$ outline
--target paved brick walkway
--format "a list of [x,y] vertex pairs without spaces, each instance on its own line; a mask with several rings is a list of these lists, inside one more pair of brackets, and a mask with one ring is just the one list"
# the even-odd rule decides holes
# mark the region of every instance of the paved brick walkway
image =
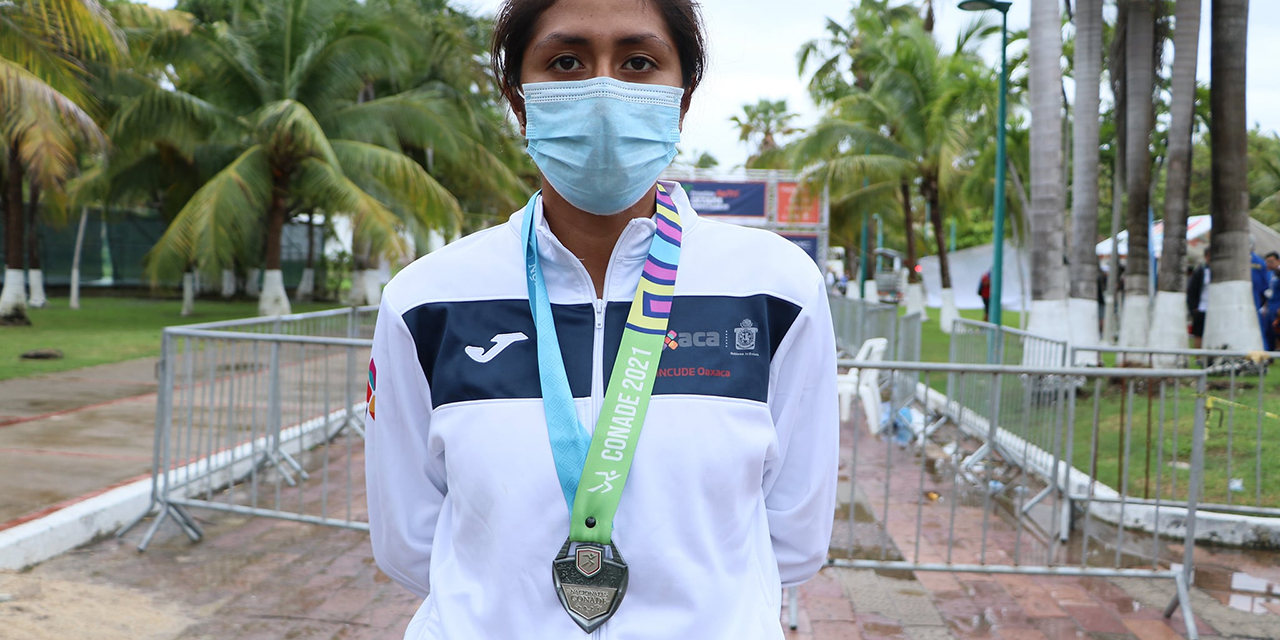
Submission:
[[0,381],[0,529],[42,514],[51,507],[150,473],[157,387],[155,377],[156,357],[135,360],[36,376]]
[[[125,541],[105,540],[57,558],[22,574],[0,574],[0,592],[14,598],[0,604],[0,631],[0,637],[27,640],[75,637],[75,630],[56,632],[40,615],[81,622],[95,640],[351,640],[399,638],[418,604],[417,599],[377,571],[364,533],[261,518],[196,511],[208,537],[192,545],[171,522],[165,525],[146,554],[136,553],[137,529]],[[1171,581],[1052,578],[934,573],[881,572],[827,568],[800,589],[800,627],[787,638],[810,640],[945,640],[965,638],[1016,640],[1171,640],[1182,636],[1181,617],[1166,621],[1160,611],[1173,595]],[[1280,569],[1265,556],[1197,550],[1201,573],[1211,590],[1193,593],[1203,638],[1280,638],[1280,606],[1265,597],[1268,588],[1280,593]],[[859,554],[876,545],[884,466],[889,458],[898,470],[915,470],[910,454],[893,446],[887,459],[884,444],[865,435],[860,442],[856,493],[845,482],[833,548],[846,550],[851,539],[845,514],[854,511]],[[914,554],[916,510],[925,512],[920,559],[929,559],[945,548],[945,534],[934,525],[945,503],[926,503],[895,484],[890,489],[889,529],[893,551]],[[980,553],[973,531],[980,531],[981,508],[958,503],[958,556]],[[989,532],[988,561],[1008,552],[1017,530],[1000,520]],[[1261,596],[1231,585],[1236,575],[1249,575],[1263,583]],[[1223,604],[1244,596],[1262,613],[1249,613]],[[918,476],[899,471],[902,486],[914,486]],[[855,433],[847,427],[845,442]]]

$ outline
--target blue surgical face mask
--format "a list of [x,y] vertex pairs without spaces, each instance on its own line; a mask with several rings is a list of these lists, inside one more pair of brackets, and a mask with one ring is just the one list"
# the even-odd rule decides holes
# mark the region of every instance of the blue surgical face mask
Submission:
[[636,204],[651,188],[676,155],[676,145],[680,139],[680,123],[683,89],[668,86],[628,83],[605,77],[582,81],[534,83],[523,85],[526,116],[527,151],[556,192],[577,208],[598,215],[614,215]]

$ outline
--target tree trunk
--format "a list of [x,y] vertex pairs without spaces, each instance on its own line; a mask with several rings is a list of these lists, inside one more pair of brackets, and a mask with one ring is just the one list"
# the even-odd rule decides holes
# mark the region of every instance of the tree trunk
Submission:
[[314,281],[315,277],[314,262],[315,241],[314,236],[314,212],[307,212],[307,253],[305,266],[298,286],[295,292],[295,299],[300,302],[310,301],[314,295]]
[[1119,306],[1121,302],[1123,285],[1120,279],[1120,261],[1118,249],[1118,236],[1121,231],[1126,174],[1125,167],[1127,125],[1126,116],[1127,103],[1126,99],[1127,81],[1125,61],[1127,22],[1127,3],[1118,1],[1116,24],[1107,64],[1114,102],[1113,117],[1115,123],[1114,154],[1112,169],[1112,215],[1110,235],[1113,243],[1113,250],[1109,259],[1105,295],[1105,307],[1103,340],[1109,343],[1117,343],[1119,332]]
[[947,245],[940,199],[938,180],[936,175],[927,175],[922,184],[922,195],[926,200],[931,224],[933,228],[939,260],[941,291],[941,301],[940,318],[942,332],[950,334],[953,321],[959,317],[954,300],[954,294],[949,266]]
[[8,169],[4,184],[5,190],[4,210],[6,227],[6,269],[4,277],[3,287],[0,291],[0,325],[30,325],[26,312],[26,299],[24,291],[23,254],[23,171],[18,144],[9,146]]
[[916,261],[916,253],[913,214],[910,192],[910,182],[903,181],[900,186],[903,208],[905,239],[906,246],[905,255],[905,265],[908,271],[908,282],[915,282],[919,279],[915,271]]
[[[1153,64],[1154,18],[1150,0],[1129,0],[1126,41],[1126,171],[1128,251],[1124,281],[1125,298],[1122,310],[1120,346],[1146,348],[1149,342],[1150,320],[1150,253],[1149,249],[1150,193],[1152,182],[1152,160],[1150,146],[1153,123],[1153,97],[1155,82]],[[1148,358],[1133,358],[1134,363],[1148,364]]]
[[[1072,343],[1077,346],[1098,345],[1097,301],[1098,261],[1096,252],[1099,200],[1100,88],[1102,64],[1102,37],[1103,31],[1102,0],[1080,0],[1076,11],[1075,92],[1075,116],[1073,124],[1072,237],[1070,253],[1070,294],[1069,309]],[[1081,360],[1096,361],[1096,354],[1086,353],[1075,364],[1085,364]]]
[[259,300],[259,316],[287,315],[292,311],[283,282],[281,267],[282,241],[283,227],[287,212],[289,172],[277,167],[274,171],[272,199],[267,214],[266,246],[264,263],[263,286]]
[[73,257],[73,263],[71,272],[70,299],[69,305],[71,309],[76,310],[80,309],[79,299],[80,277],[80,268],[84,237],[87,223],[88,207],[83,205],[77,233]]
[[[1151,346],[1164,349],[1185,348],[1187,344],[1185,290],[1186,233],[1192,163],[1192,139],[1195,111],[1200,19],[1200,0],[1178,0],[1175,16],[1174,47],[1171,93],[1171,121],[1168,133],[1167,179],[1163,225],[1164,234],[1151,336]],[[1177,358],[1157,357],[1156,367],[1178,366]]]
[[28,288],[29,292],[28,303],[28,308],[44,308],[48,303],[44,287],[42,267],[39,244],[38,223],[39,204],[41,192],[40,187],[33,178],[28,185],[29,198],[27,208],[27,234],[26,241],[28,280]]
[[1030,313],[1030,284],[1026,267],[1022,258],[1026,250],[1025,238],[1030,235],[1027,225],[1027,213],[1031,210],[1026,190],[1016,166],[1011,160],[1007,160],[1008,174],[1014,185],[1023,214],[1012,220],[1013,243],[1018,257],[1016,261],[1020,291],[1019,329],[1025,331]]
[[370,248],[369,243],[354,235],[353,229],[352,250],[352,262],[351,285],[349,296],[349,303],[353,306],[364,306],[370,303],[367,295],[366,276],[370,266]]
[[197,285],[196,280],[196,274],[193,268],[189,266],[188,271],[184,272],[182,280],[182,305],[180,313],[181,317],[188,317],[194,313],[194,305]]
[[1246,73],[1248,0],[1213,0],[1211,11],[1211,116],[1210,133],[1212,160],[1212,206],[1211,285],[1203,344],[1206,348],[1261,349],[1261,341],[1250,276],[1250,254],[1248,200],[1248,145],[1246,111]]
[[1029,92],[1032,122],[1030,134],[1031,224],[1032,307],[1029,330],[1042,335],[1063,336],[1070,332],[1066,305],[1067,291],[1064,238],[1065,195],[1063,185],[1061,66],[1062,50],[1059,4],[1057,0],[1031,0]]

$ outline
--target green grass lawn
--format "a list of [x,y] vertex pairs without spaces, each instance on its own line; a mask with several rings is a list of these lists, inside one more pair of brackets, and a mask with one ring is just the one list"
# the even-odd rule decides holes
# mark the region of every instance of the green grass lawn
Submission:
[[[33,325],[28,327],[0,327],[0,380],[159,355],[162,328],[170,326],[257,316],[257,302],[252,300],[236,301],[197,300],[193,316],[180,317],[181,301],[103,297],[81,297],[81,310],[70,310],[67,298],[51,298],[47,308],[27,310]],[[43,348],[57,348],[66,356],[58,360],[21,360],[20,353]],[[339,305],[331,303],[294,304],[293,311],[298,313],[332,308]]]
[[[1189,473],[1182,464],[1189,460],[1196,396],[1192,380],[1184,381],[1175,395],[1175,381],[1165,381],[1165,399],[1160,398],[1160,383],[1137,382],[1131,390],[1117,379],[1105,381],[1098,394],[1092,378],[1077,394],[1071,457],[1075,467],[1087,472],[1096,468],[1096,478],[1118,490],[1127,478],[1129,495],[1155,497],[1158,482],[1161,495],[1185,499]],[[1233,385],[1230,375],[1210,376],[1208,396],[1218,403],[1207,414],[1203,501],[1252,505],[1259,502],[1265,506],[1280,506],[1280,408],[1280,366],[1273,366],[1261,381],[1257,375],[1237,377]],[[1002,426],[1051,451],[1054,422],[1066,422],[1054,406],[1038,405],[1022,380],[1008,375],[1002,385]],[[950,336],[941,332],[938,309],[930,309],[930,321],[923,325],[921,359],[927,362],[948,362]],[[989,385],[980,390],[966,389],[967,404],[985,405]],[[1099,416],[1096,463],[1091,455],[1094,408]],[[933,388],[946,392],[947,376],[935,375],[928,381]],[[964,318],[981,319],[981,310],[960,312]],[[1243,491],[1230,491],[1230,479],[1240,479]],[[1008,313],[1005,325],[1017,326],[1018,315]],[[1161,440],[1160,427],[1163,408],[1165,431]],[[1245,407],[1233,407],[1218,400],[1232,401]],[[972,376],[968,385],[981,384]],[[1273,415],[1259,416],[1258,408]],[[1115,359],[1105,359],[1110,367]],[[1123,452],[1128,449],[1127,464]]]

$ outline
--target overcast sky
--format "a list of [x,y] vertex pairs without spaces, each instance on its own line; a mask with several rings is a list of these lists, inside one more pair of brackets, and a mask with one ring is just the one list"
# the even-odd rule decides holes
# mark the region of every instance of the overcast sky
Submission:
[[[820,113],[808,99],[804,81],[797,74],[796,54],[803,43],[821,35],[828,16],[844,22],[854,0],[702,0],[711,46],[711,64],[706,82],[696,97],[685,125],[682,149],[687,153],[710,151],[726,168],[744,163],[750,149],[741,142],[729,118],[741,112],[742,105],[762,99],[787,99],[789,108],[801,114],[799,125],[815,123]],[[1250,7],[1248,43],[1248,118],[1268,131],[1280,131],[1280,85],[1267,70],[1280,58],[1280,3],[1275,0],[1253,0]],[[951,0],[939,0],[936,33],[948,49],[957,35],[976,15],[958,10]],[[1209,72],[1209,22],[1210,0],[1203,1],[1198,77],[1207,83]],[[1009,17],[1011,30],[1026,29],[1029,23],[1029,0],[1015,0]],[[490,14],[501,4],[501,0],[453,0],[455,5]],[[993,37],[981,48],[984,56],[995,63],[999,59],[999,40]],[[147,0],[151,5],[173,7],[174,0]]]

